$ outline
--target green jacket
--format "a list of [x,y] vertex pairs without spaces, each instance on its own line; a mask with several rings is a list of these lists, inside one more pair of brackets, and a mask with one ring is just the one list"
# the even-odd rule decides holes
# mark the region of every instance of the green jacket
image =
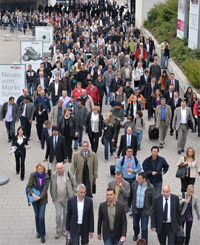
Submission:
[[129,44],[129,45],[131,53],[133,52],[133,47],[134,49],[135,42],[131,43],[130,41]]
[[[64,170],[65,172],[66,178],[67,180],[66,185],[68,194],[68,198],[70,198],[76,195],[77,188],[77,184],[75,179],[71,172],[67,170],[68,171]],[[51,176],[50,187],[50,193],[53,200],[55,200],[57,197],[57,178],[58,174],[56,170],[55,172],[53,172]],[[70,175],[70,179],[69,177]]]

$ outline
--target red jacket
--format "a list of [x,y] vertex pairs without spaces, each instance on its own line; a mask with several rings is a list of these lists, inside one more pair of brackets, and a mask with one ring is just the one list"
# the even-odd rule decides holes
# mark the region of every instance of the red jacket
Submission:
[[[143,57],[145,61],[147,58],[147,52],[145,48],[143,48]],[[135,57],[135,60],[139,58],[140,53],[140,49],[137,49]]]
[[94,105],[95,104],[99,102],[100,100],[99,91],[98,93],[98,88],[97,87],[93,85],[92,91],[91,89],[90,91],[89,87],[86,87],[87,94],[90,95],[93,100]]
[[194,104],[193,108],[193,112],[194,116],[198,116],[198,103],[200,103],[200,100],[199,100]]
[[73,96],[75,96],[75,101],[76,101],[78,97],[82,94],[82,89],[84,88],[81,88],[80,93],[78,92],[77,88],[75,88],[72,93]]

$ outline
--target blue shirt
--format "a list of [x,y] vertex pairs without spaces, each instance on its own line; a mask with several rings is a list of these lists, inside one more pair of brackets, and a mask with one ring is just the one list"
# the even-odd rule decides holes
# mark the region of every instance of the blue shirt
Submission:
[[[138,173],[142,170],[141,165],[138,158],[136,159],[138,160],[137,167],[135,163],[134,157],[133,156],[132,160],[127,158],[126,162],[126,157],[125,157],[123,166],[121,166],[121,162],[123,158],[122,156],[118,161],[118,162],[115,169],[115,174],[117,171],[121,171],[123,175],[124,178],[127,179],[131,179],[135,178],[137,173]],[[134,171],[133,173],[129,173],[125,170],[127,169],[130,168],[133,169]],[[130,165],[130,163],[131,160],[131,164],[129,168],[128,166],[129,163]],[[129,161],[128,162],[128,163],[127,165],[127,161]]]
[[161,108],[161,120],[165,120],[165,105],[164,108],[162,105]]
[[45,95],[43,99],[40,95],[36,98],[36,99],[34,103],[35,109],[36,109],[38,104],[41,103],[43,104],[43,108],[48,112],[52,111],[51,110],[51,107],[49,98],[46,96]]
[[60,108],[58,107],[57,121],[57,123],[59,119],[62,115],[62,107]]
[[136,207],[139,208],[143,208],[144,204],[144,201],[145,193],[147,186],[147,182],[143,187],[140,183],[137,188],[136,201]]

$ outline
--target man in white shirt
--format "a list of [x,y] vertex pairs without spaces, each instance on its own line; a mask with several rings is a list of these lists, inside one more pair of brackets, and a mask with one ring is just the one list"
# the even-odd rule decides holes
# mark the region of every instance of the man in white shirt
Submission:
[[93,204],[93,203],[91,198],[86,196],[86,188],[84,184],[79,184],[77,187],[77,196],[72,197],[68,200],[67,215],[66,227],[66,231],[71,237],[72,244],[76,245],[80,245],[80,237],[81,239],[81,244],[86,245],[87,244],[89,243],[89,235],[91,240],[92,236],[93,238],[94,226]]
[[181,103],[181,107],[177,108],[175,111],[175,113],[172,124],[173,130],[178,130],[178,141],[177,146],[178,154],[181,154],[181,152],[184,152],[184,148],[186,143],[187,135],[189,127],[188,125],[189,117],[193,125],[193,129],[195,126],[195,122],[192,113],[191,108],[187,107],[186,106],[186,101],[182,100]]

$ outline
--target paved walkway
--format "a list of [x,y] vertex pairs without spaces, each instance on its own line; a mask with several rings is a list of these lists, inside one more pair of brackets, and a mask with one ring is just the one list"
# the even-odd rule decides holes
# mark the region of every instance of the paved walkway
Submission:
[[[36,234],[34,220],[34,213],[32,207],[28,207],[25,192],[25,187],[31,172],[33,172],[35,165],[44,159],[45,151],[41,151],[37,138],[35,125],[32,125],[32,133],[30,143],[31,149],[27,151],[26,161],[25,180],[21,182],[18,175],[15,174],[15,161],[13,155],[9,156],[10,145],[7,141],[7,137],[4,123],[0,122],[0,173],[8,176],[10,180],[8,184],[0,187],[0,226],[0,244],[4,245],[13,244],[17,245],[20,244],[40,244],[40,239],[36,239]],[[100,142],[100,146],[97,154],[99,162],[99,166],[97,184],[97,193],[93,199],[94,205],[95,229],[94,238],[90,242],[91,245],[103,244],[103,242],[97,240],[97,224],[99,203],[105,201],[106,195],[106,190],[108,182],[114,178],[110,176],[109,170],[110,165],[115,163],[114,158],[110,158],[108,163],[104,163],[104,149]],[[161,156],[165,157],[170,166],[168,172],[164,177],[164,184],[169,184],[171,188],[172,193],[176,194],[180,194],[180,180],[174,177],[177,169],[176,164],[180,157],[177,153],[176,146],[177,141],[172,137],[170,137],[168,132],[165,146],[160,152]],[[49,196],[49,203],[46,209],[46,230],[47,234],[46,239],[46,244],[64,244],[65,240],[63,236],[59,240],[54,239],[55,231],[55,213],[54,206]],[[15,62],[19,54],[19,41],[6,43],[0,38],[1,55],[0,59],[0,63],[11,63]],[[149,122],[147,119],[147,111],[144,111],[144,119],[146,123],[142,144],[142,149],[138,154],[139,159],[142,164],[144,159],[150,155],[150,150],[153,145],[158,145],[158,140],[150,141],[148,138],[148,126],[153,123],[153,119]],[[186,148],[190,146],[194,147],[196,153],[196,157],[200,160],[200,141],[196,134],[188,133]],[[198,245],[200,240],[200,231],[199,226],[200,224],[195,213],[190,245]],[[127,240],[126,245],[137,244],[132,240],[133,234],[132,217],[127,216],[128,222]],[[156,234],[149,229],[149,245],[158,245]],[[200,203],[200,177],[197,175],[195,186],[196,188],[195,193]],[[104,115],[110,110],[110,106],[108,105],[103,107]],[[68,170],[71,166],[68,163],[64,165]],[[84,132],[84,140],[88,140],[87,136]],[[3,58],[6,51],[6,62]],[[16,129],[19,125],[19,124],[16,125]],[[17,44],[16,48],[13,46]],[[124,132],[122,129],[120,133]]]

